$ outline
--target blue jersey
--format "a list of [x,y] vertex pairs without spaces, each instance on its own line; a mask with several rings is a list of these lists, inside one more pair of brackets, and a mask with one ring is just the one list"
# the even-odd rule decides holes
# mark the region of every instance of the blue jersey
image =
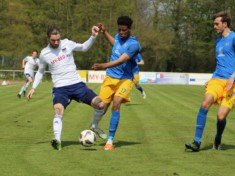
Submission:
[[[138,54],[135,58],[136,63],[140,62],[142,60],[142,56],[139,52]],[[139,69],[138,63],[133,69],[133,74],[138,74],[140,70]]]
[[216,68],[214,72],[212,77],[215,78],[227,79],[230,78],[230,77],[235,70],[235,34],[234,32],[230,32],[227,37],[219,37],[216,41],[215,47],[216,61]]
[[133,79],[133,71],[132,73],[133,68],[137,65],[135,59],[135,58],[140,51],[140,45],[136,37],[134,36],[130,36],[129,38],[125,39],[120,38],[119,34],[118,33],[115,37],[114,46],[113,44],[112,53],[110,59],[110,61],[114,61],[118,59],[122,54],[126,53],[130,58],[128,61],[117,66],[111,68],[107,68],[106,70],[106,74],[111,77],[113,78],[120,79]]

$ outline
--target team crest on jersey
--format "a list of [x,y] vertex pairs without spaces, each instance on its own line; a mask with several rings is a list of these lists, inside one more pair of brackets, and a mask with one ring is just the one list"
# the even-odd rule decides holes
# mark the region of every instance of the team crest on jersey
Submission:
[[62,52],[66,52],[66,48],[62,48]]
[[219,50],[219,52],[218,56],[221,57],[225,56],[223,51],[223,47],[221,47],[217,50]]

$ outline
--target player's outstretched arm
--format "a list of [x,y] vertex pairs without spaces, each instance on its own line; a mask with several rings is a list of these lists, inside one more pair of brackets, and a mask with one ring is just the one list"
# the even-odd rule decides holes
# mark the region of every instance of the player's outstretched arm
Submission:
[[125,62],[130,59],[129,55],[128,55],[125,53],[123,54],[116,60],[110,62],[104,63],[96,63],[92,65],[92,69],[97,70],[102,70],[108,68],[114,67],[119,65]]
[[22,63],[22,67],[24,70],[26,62],[23,58]]
[[29,100],[33,98],[32,97],[37,87],[41,81],[43,77],[43,73],[44,75],[46,65],[45,64],[41,59],[39,63],[39,68],[35,76],[34,82],[33,83],[32,88],[27,95],[27,99]]
[[104,24],[100,23],[99,22],[98,26],[101,32],[102,34],[103,32],[105,39],[106,37],[106,41],[107,39],[111,45],[113,45],[115,40],[108,32],[105,27]]
[[97,37],[99,33],[100,29],[98,28],[100,27],[94,26],[92,28],[92,35],[93,37]]

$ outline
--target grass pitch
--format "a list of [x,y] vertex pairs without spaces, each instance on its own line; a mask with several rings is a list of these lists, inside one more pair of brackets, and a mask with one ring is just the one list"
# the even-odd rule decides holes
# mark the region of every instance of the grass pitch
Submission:
[[[21,85],[5,86],[0,86],[0,169],[0,175],[5,176],[70,176],[74,175],[87,176],[91,175],[96,176],[199,176],[221,176],[234,175],[235,171],[234,167],[235,159],[235,114],[233,110],[230,114],[223,138],[223,146],[224,150],[220,151],[211,150],[216,128],[216,115],[217,107],[213,106],[208,114],[208,118],[202,141],[201,151],[197,153],[185,152],[184,147],[185,142],[191,142],[193,138],[194,134],[196,115],[204,93],[203,87],[197,86],[155,85],[145,85],[143,86],[147,94],[147,99],[143,99],[137,90],[133,90],[131,94],[132,103],[122,105],[121,112],[121,118],[115,140],[116,151],[104,151],[103,147],[106,142],[99,139],[94,146],[88,148],[81,146],[78,142],[79,133],[83,130],[88,128],[92,118],[93,110],[88,105],[72,102],[65,112],[63,123],[62,143],[63,149],[60,151],[53,150],[49,142],[53,138],[52,127],[53,112],[52,107],[51,83],[43,82],[39,87],[33,98],[29,103],[25,98],[19,99],[16,97]],[[108,132],[110,108],[100,123],[101,128]],[[97,92],[99,91],[99,84],[90,84],[89,86]]]

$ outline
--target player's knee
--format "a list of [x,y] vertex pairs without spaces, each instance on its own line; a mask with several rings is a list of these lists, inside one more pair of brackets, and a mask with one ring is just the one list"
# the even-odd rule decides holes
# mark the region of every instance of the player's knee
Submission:
[[102,101],[98,96],[97,96],[93,98],[91,104],[91,106],[95,108],[95,109],[99,109],[100,110],[105,108],[105,105]]
[[222,112],[218,112],[217,116],[217,120],[220,121],[221,121],[225,120],[228,114],[229,114],[229,110]]
[[203,101],[201,105],[201,107],[208,110],[211,106],[213,103],[214,102]]
[[64,110],[64,108],[62,104],[55,104],[54,107],[54,114],[57,115],[61,115],[62,117]]
[[117,102],[113,102],[113,105],[112,110],[115,111],[120,111],[120,109],[121,103]]
[[217,120],[220,121],[222,121],[226,119],[226,116],[222,115],[223,114],[218,114],[217,116]]

